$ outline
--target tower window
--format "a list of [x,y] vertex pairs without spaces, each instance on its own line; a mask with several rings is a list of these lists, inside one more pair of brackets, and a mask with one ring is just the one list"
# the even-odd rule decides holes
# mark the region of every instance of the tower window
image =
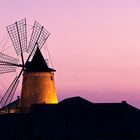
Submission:
[[53,80],[53,76],[51,76],[51,80]]

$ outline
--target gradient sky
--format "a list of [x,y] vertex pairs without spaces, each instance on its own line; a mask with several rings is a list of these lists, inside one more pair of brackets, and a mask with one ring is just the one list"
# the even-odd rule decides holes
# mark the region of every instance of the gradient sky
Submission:
[[0,15],[1,19],[0,24],[0,41],[4,36],[6,31],[5,26],[27,17],[27,24],[33,25],[34,20],[36,20],[47,28],[51,35],[47,41],[47,45],[50,50],[54,65],[57,71],[55,76],[57,92],[59,100],[73,96],[81,96],[93,102],[120,102],[125,99],[130,104],[140,108],[140,0],[25,0],[21,1],[17,0],[0,0]]

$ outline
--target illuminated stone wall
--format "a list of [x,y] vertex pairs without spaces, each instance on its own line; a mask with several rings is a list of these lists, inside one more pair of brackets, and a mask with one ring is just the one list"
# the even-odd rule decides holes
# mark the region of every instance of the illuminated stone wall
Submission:
[[33,72],[29,73],[25,73],[23,76],[22,90],[21,95],[20,108],[27,108],[31,106],[29,105],[35,104],[46,103],[50,104],[54,104],[58,103],[56,92],[54,80],[54,73],[48,72]]

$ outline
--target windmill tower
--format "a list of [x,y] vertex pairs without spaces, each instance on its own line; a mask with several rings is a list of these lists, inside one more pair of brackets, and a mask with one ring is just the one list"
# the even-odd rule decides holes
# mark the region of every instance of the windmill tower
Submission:
[[[21,111],[26,111],[33,104],[40,104],[44,103],[49,104],[54,104],[58,103],[57,98],[54,80],[54,74],[55,70],[51,68],[49,68],[43,56],[40,51],[50,34],[47,30],[36,21],[34,23],[33,29],[30,40],[28,46],[27,43],[27,36],[26,19],[23,19],[23,20],[16,22],[13,24],[6,27],[8,31],[9,35],[11,39],[17,55],[19,55],[21,59],[22,64],[18,64],[19,60],[10,56],[4,54],[0,52],[0,74],[17,71],[15,70],[19,67],[20,67],[20,71],[18,75],[16,76],[11,84],[2,98],[0,102],[1,107],[4,107],[11,102],[14,95],[20,79],[21,75],[23,75],[23,77],[21,95],[19,107],[20,107]],[[28,53],[29,54],[27,58],[25,60],[24,53]]]
[[57,100],[55,87],[54,80],[54,74],[55,70],[48,67],[38,47],[36,51],[36,52],[31,62],[28,62],[24,65],[26,65],[26,69],[24,74],[23,75],[23,79],[21,97],[20,106],[21,110],[25,110],[33,104],[39,104],[43,103],[52,104],[59,102]]

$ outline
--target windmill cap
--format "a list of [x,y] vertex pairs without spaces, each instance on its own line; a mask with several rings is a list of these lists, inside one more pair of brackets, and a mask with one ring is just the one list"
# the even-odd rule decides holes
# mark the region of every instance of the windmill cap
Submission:
[[31,61],[30,62],[26,62],[25,67],[26,70],[24,71],[29,72],[53,72],[57,71],[53,69],[48,67],[48,66],[44,58],[41,53],[39,48],[37,47],[36,51]]

